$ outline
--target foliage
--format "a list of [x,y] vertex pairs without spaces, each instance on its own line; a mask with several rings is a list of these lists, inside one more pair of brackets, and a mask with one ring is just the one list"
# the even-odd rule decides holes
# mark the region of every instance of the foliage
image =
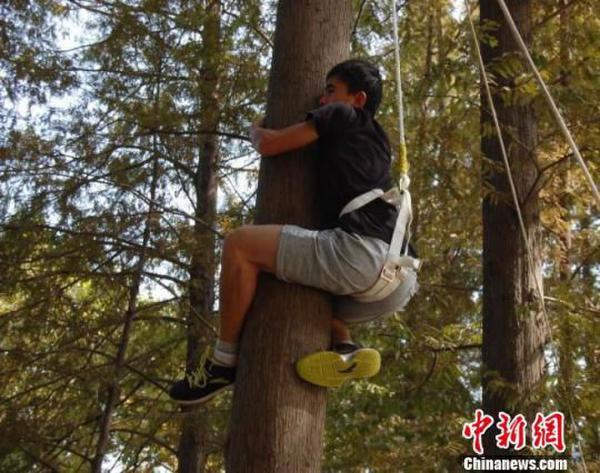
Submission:
[[[118,383],[119,394],[111,420],[105,465],[126,471],[150,471],[159,465],[173,472],[182,416],[163,391],[183,367],[190,257],[199,244],[193,227],[197,224],[199,144],[205,133],[218,133],[220,151],[218,224],[210,229],[220,236],[252,218],[258,161],[243,138],[244,130],[263,105],[275,11],[273,2],[223,0],[219,130],[202,130],[203,45],[200,37],[207,0],[86,2],[37,0],[0,5],[0,81],[0,325],[3,335],[0,345],[0,471],[85,471],[95,456],[110,387]],[[379,376],[330,393],[325,444],[324,472],[454,471],[457,457],[470,448],[459,432],[480,401],[481,198],[488,193],[480,178],[490,164],[479,152],[480,130],[478,73],[463,12],[447,0],[402,3],[400,21],[407,134],[415,212],[413,238],[423,262],[420,291],[403,314],[355,330],[356,339],[381,351],[385,364]],[[510,103],[534,103],[538,120],[539,186],[543,203],[544,283],[553,338],[547,353],[548,377],[537,398],[545,410],[572,408],[589,470],[600,465],[600,379],[595,368],[600,361],[595,335],[598,316],[598,223],[590,191],[529,73],[515,57],[505,57],[490,70],[494,81],[513,79],[519,86],[503,98]],[[581,0],[557,15],[556,2],[536,3],[533,54],[562,109],[597,182],[600,147],[598,128],[600,26],[591,1]],[[373,57],[385,75],[385,96],[378,119],[397,142],[389,2],[355,0],[357,19],[352,41],[353,54]],[[221,471],[230,398],[226,395],[199,410],[208,429],[207,471]],[[126,318],[134,311],[122,372],[115,369]],[[481,41],[488,41],[492,24],[482,25]],[[574,449],[575,432],[569,426],[568,439]]]

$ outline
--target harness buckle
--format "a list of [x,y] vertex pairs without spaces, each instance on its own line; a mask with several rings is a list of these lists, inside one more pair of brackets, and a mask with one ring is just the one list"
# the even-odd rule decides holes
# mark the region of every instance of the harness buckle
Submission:
[[389,283],[393,282],[396,278],[397,273],[398,269],[397,267],[392,269],[388,267],[384,267],[382,270],[380,277]]

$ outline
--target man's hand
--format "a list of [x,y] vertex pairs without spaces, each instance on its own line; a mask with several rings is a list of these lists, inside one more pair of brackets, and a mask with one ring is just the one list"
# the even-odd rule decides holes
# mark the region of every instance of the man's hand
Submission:
[[311,121],[307,121],[296,124],[283,129],[277,130],[262,128],[258,123],[262,124],[263,118],[252,124],[250,131],[250,137],[255,150],[264,156],[272,156],[297,149],[305,146],[317,140],[318,136],[314,123]]
[[260,145],[262,140],[263,132],[264,128],[262,128],[264,121],[264,117],[260,117],[254,121],[250,128],[250,137],[252,145],[255,150],[260,153]]

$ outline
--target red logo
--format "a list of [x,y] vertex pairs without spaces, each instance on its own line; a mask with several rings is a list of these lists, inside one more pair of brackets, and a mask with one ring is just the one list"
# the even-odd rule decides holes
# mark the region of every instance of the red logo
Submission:
[[565,450],[564,435],[564,415],[560,412],[554,412],[545,416],[538,412],[532,425],[533,448],[543,448],[551,445],[557,452],[562,452]]
[[512,444],[515,450],[520,450],[525,447],[526,439],[526,432],[527,422],[522,414],[519,414],[511,420],[510,415],[500,411],[499,416],[501,420],[496,424],[501,433],[496,436],[497,445],[499,448],[508,449]]
[[[551,446],[558,452],[564,452],[565,448],[564,431],[564,415],[560,412],[553,412],[545,416],[537,412],[534,422],[531,424],[532,444],[533,449],[545,448]],[[513,417],[504,412],[499,412],[500,420],[495,424],[500,433],[495,436],[497,448],[507,449],[512,446],[516,451],[525,448],[527,436],[527,422],[521,413]],[[473,448],[474,452],[481,455],[483,451],[481,437],[494,423],[494,417],[483,413],[482,409],[476,409],[474,421],[463,425],[462,436],[466,439],[472,439]]]
[[473,439],[473,449],[477,454],[482,454],[483,450],[481,441],[481,437],[489,427],[493,424],[494,420],[492,416],[483,413],[481,409],[476,410],[475,422],[464,424],[462,434],[465,439]]

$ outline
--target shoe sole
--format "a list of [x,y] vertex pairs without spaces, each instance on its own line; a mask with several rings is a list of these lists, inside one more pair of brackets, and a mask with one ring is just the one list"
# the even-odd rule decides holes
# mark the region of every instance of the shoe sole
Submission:
[[233,383],[222,387],[205,396],[204,397],[192,400],[183,400],[173,399],[176,403],[180,405],[187,406],[199,404],[206,402],[210,400],[217,395],[224,391],[229,389],[233,387]]
[[317,352],[306,356],[299,360],[296,364],[296,369],[299,376],[304,380],[312,384],[324,387],[339,387],[345,382],[349,380],[372,377],[379,372],[381,364],[381,358],[379,352],[373,349],[361,349],[353,354],[347,355],[342,355],[336,352],[330,351]]

